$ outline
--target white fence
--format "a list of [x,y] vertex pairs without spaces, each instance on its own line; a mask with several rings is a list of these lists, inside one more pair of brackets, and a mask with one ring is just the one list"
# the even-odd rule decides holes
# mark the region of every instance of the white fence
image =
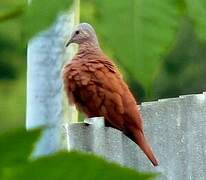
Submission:
[[144,171],[160,172],[162,175],[157,178],[163,180],[205,180],[206,176],[206,97],[206,93],[202,94],[182,96],[178,98],[164,99],[153,102],[146,102],[141,105],[141,110],[145,124],[145,131],[151,145],[160,163],[158,167],[154,168],[136,144],[126,137],[119,131],[115,129],[104,127],[97,127],[83,123],[72,124],[68,126],[69,141],[68,142],[70,148],[91,152],[102,155],[107,159],[117,162],[123,165]]

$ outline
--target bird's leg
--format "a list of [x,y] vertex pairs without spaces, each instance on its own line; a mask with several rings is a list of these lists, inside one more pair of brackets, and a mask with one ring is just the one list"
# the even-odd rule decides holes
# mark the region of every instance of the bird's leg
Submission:
[[90,117],[92,118],[87,118],[83,121],[86,123],[90,125],[94,125],[96,127],[105,127],[105,124],[104,117]]

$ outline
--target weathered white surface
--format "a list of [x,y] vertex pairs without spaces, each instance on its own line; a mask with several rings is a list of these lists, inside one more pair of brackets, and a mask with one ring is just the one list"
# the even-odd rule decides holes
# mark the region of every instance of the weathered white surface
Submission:
[[75,16],[74,11],[69,13],[69,15],[64,15],[60,16],[56,23],[47,31],[44,32],[30,41],[28,48],[28,52],[27,75],[27,118],[26,125],[27,129],[35,128],[40,126],[44,126],[48,127],[45,131],[36,148],[34,155],[42,155],[57,151],[58,149],[62,148],[62,125],[65,119],[72,121],[77,121],[77,115],[76,110],[72,107],[68,107],[63,89],[62,85],[61,72],[62,67],[65,61],[73,56],[74,48],[66,49],[65,45],[68,40],[73,29],[75,24]]
[[115,129],[98,126],[90,125],[86,123],[77,123],[68,125],[68,131],[69,139],[68,143],[70,148],[95,153],[104,156],[106,159],[111,160],[126,166],[135,168],[144,171],[160,172],[162,175],[157,178],[159,180],[205,180],[206,176],[206,97],[206,93],[202,94],[182,96],[179,98],[165,99],[157,101],[144,103],[141,106],[141,110],[144,121],[146,135],[159,161],[160,165],[156,168],[152,167],[149,161],[136,144],[126,137],[119,131]]

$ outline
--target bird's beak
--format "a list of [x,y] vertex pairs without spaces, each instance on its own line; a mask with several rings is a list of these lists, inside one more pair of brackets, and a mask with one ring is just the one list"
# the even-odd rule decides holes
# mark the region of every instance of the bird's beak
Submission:
[[74,42],[74,38],[75,34],[74,31],[71,35],[70,40],[67,42],[66,47],[67,47],[72,43]]
[[73,42],[72,39],[72,38],[67,42],[66,47],[67,47]]

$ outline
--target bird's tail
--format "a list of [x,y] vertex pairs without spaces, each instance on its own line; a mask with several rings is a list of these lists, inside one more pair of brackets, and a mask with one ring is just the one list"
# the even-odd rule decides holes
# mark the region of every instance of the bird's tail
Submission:
[[142,131],[138,130],[137,130],[135,134],[135,141],[139,146],[148,158],[152,163],[155,166],[159,165],[158,164],[158,162],[153,153],[151,148],[144,135]]

